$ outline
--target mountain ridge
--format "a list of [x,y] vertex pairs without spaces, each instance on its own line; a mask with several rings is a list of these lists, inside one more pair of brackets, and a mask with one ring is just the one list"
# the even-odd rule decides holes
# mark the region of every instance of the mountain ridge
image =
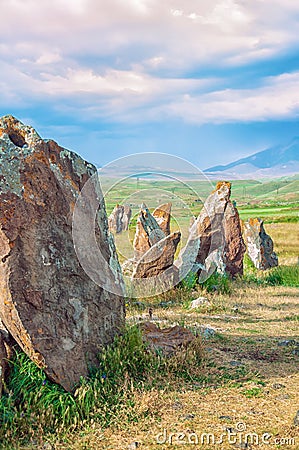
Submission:
[[286,168],[288,173],[297,173],[299,166],[299,136],[295,136],[287,145],[277,145],[255,153],[247,157],[241,158],[235,161],[225,165],[220,165],[211,167],[204,170],[205,173],[213,173],[226,172],[232,169],[239,170],[240,174],[244,174],[245,171],[248,174],[253,174],[259,171],[261,175],[265,175],[265,172],[269,177],[273,171],[277,173],[280,169],[283,175],[286,173]]

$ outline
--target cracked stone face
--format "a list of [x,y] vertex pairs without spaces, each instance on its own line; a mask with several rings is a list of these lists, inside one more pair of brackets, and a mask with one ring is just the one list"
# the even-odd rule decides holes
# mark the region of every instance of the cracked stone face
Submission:
[[[4,116],[0,122],[0,317],[9,332],[34,362],[44,369],[50,378],[68,390],[72,390],[81,377],[87,375],[89,367],[97,364],[97,355],[101,348],[112,341],[119,329],[124,323],[124,305],[123,296],[107,292],[92,281],[82,269],[75,252],[72,237],[72,216],[76,200],[86,181],[96,173],[96,168],[74,153],[60,147],[53,141],[45,141],[30,127],[24,125],[11,116]],[[101,203],[95,222],[95,232],[98,244],[106,261],[113,264],[114,270],[108,275],[115,277],[115,283],[122,286],[123,282],[113,240],[109,234],[105,205]]]
[[179,258],[178,266],[180,270],[184,270],[184,264],[190,265],[187,260],[194,257],[194,251],[198,248],[195,265],[193,271],[208,277],[216,269],[222,273],[226,272],[229,276],[234,277],[243,273],[243,259],[245,251],[245,245],[242,236],[240,219],[237,209],[230,200],[231,190],[231,186],[229,182],[221,181],[217,183],[216,188],[206,199],[204,206],[198,217],[190,227],[190,232],[188,241],[185,247],[181,250]]

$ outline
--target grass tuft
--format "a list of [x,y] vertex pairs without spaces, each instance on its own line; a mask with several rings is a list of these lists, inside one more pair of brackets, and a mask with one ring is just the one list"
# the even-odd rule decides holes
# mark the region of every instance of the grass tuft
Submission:
[[244,273],[243,281],[260,285],[280,286],[291,287],[299,287],[299,265],[295,266],[284,266],[283,265],[270,269],[266,271],[260,271],[256,269],[251,267],[247,267]]
[[116,338],[113,344],[105,349],[99,357],[99,367],[93,370],[89,378],[82,378],[77,388],[73,394],[66,392],[63,388],[47,379],[43,370],[38,368],[21,350],[16,350],[11,366],[10,377],[4,394],[0,399],[0,442],[7,448],[13,448],[12,443],[16,441],[23,444],[32,441],[40,441],[44,435],[62,435],[81,428],[88,423],[97,422],[102,428],[118,423],[138,422],[139,411],[135,404],[135,393],[150,390],[155,386],[163,389],[178,385],[183,379],[187,381],[201,379],[201,363],[203,356],[203,351],[200,338],[196,338],[192,344],[186,349],[182,349],[174,356],[167,358],[159,352],[155,353],[149,350],[141,335],[140,329],[136,326],[127,327],[122,335]]

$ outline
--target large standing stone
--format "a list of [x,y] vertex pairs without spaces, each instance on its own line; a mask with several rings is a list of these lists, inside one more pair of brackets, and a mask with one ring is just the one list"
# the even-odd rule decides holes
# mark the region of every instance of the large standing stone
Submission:
[[229,201],[231,189],[230,183],[224,182],[223,183],[219,182],[216,187],[216,188],[208,197],[204,204],[204,206],[197,219],[194,225],[196,227],[200,242],[200,248],[197,257],[196,262],[204,266],[207,256],[217,250],[221,249],[221,253],[223,253],[225,243],[224,226],[223,222],[225,210]]
[[121,205],[117,204],[114,208],[108,219],[109,230],[116,233],[120,233],[123,231],[127,231],[131,217],[132,213],[132,211],[129,205]]
[[[54,141],[43,141],[33,128],[24,125],[11,116],[4,116],[0,122],[0,317],[7,329],[22,348],[37,365],[45,370],[48,376],[68,390],[72,390],[81,377],[88,375],[88,367],[97,364],[97,356],[101,348],[112,341],[117,331],[124,324],[124,308],[121,288],[118,295],[109,293],[92,281],[82,269],[75,252],[72,237],[72,216],[76,200],[85,182],[96,173],[96,168],[75,154],[58,146]],[[103,275],[122,287],[123,283],[113,241],[109,235],[106,211],[102,201],[95,219],[95,235],[102,254],[113,268]],[[99,271],[105,270],[100,266]]]
[[[186,245],[181,252],[177,264],[181,273],[184,275],[184,268],[190,268],[190,260],[195,260],[194,268],[190,269],[202,275],[202,281],[209,276],[216,269],[221,273],[227,273],[233,277],[243,273],[243,258],[245,250],[245,246],[242,236],[239,216],[236,208],[230,200],[231,190],[231,183],[223,181],[217,183],[216,188],[208,197],[205,202],[203,208],[198,217],[191,227],[188,240]],[[196,250],[197,256],[193,255]]]
[[224,223],[223,221],[224,229],[225,244],[224,249],[224,258],[225,270],[230,276],[234,277],[243,274],[243,261],[246,248],[242,235],[241,223],[237,209],[235,205],[230,201],[228,201],[224,214]]
[[123,206],[121,205],[117,204],[108,218],[108,222],[109,230],[116,233],[120,233],[122,230],[122,228]]
[[165,204],[160,205],[153,211],[153,216],[161,229],[164,233],[166,237],[170,234],[170,230],[171,210],[172,205],[171,203],[167,203]]
[[278,265],[278,258],[276,254],[273,250],[273,242],[271,238],[265,231],[262,219],[256,218],[252,218],[244,223],[244,235],[247,247],[248,255],[257,269],[265,270]]
[[139,260],[154,244],[165,237],[165,233],[161,229],[159,225],[156,220],[150,212],[145,204],[142,203],[140,213],[137,220],[136,231],[133,244],[134,250],[134,254],[135,260]]
[[122,229],[123,231],[127,231],[129,228],[130,221],[132,216],[132,210],[130,206],[126,204],[124,206],[122,221]]

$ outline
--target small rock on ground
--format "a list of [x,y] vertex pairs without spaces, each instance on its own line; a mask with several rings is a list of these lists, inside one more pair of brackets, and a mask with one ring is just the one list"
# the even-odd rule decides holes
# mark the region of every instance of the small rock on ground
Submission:
[[299,426],[299,409],[296,414],[293,422],[295,426]]
[[190,305],[191,309],[194,309],[203,306],[203,305],[208,306],[210,305],[210,303],[208,299],[204,297],[199,297],[193,301],[192,300]]

